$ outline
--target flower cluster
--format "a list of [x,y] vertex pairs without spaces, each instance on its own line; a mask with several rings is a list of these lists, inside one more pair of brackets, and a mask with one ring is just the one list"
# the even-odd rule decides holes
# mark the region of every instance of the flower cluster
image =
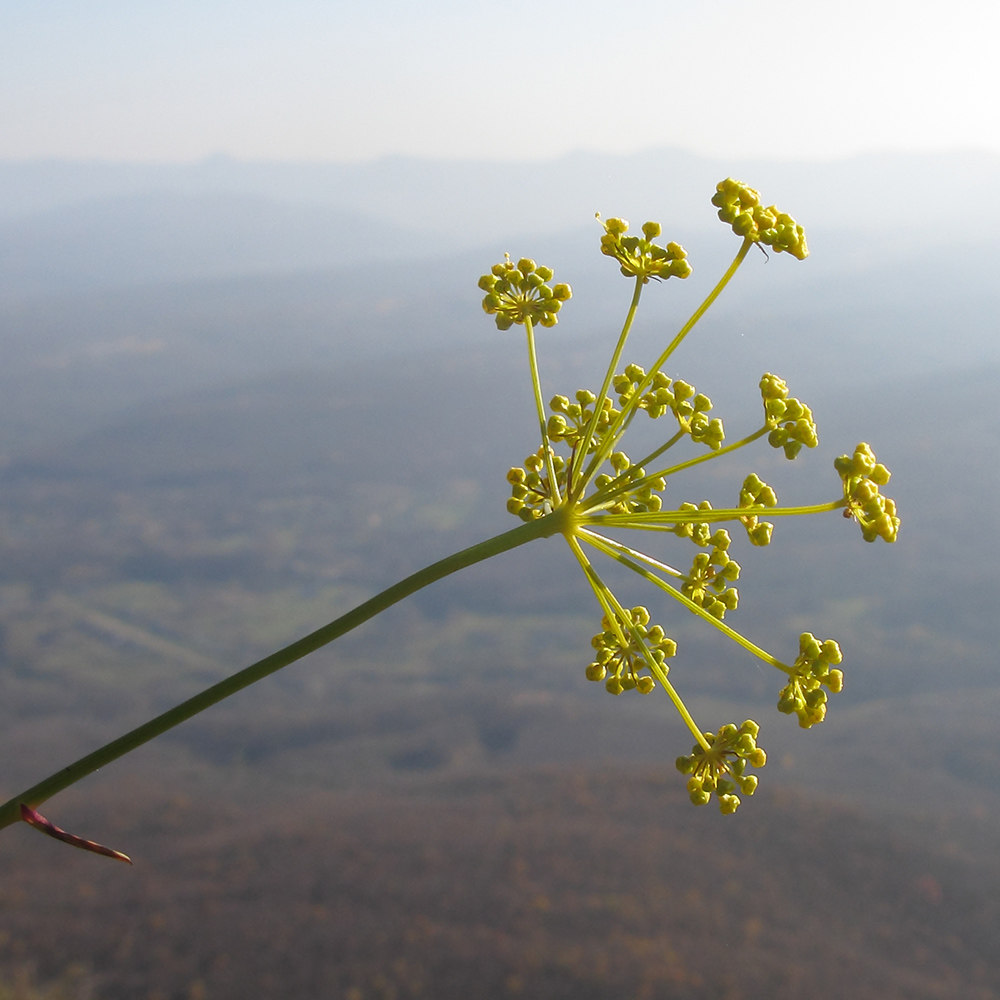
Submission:
[[721,621],[727,610],[732,611],[736,609],[739,597],[737,588],[728,586],[739,578],[741,566],[727,554],[732,540],[725,529],[719,529],[711,536],[712,552],[699,552],[694,557],[692,567],[681,588],[683,594],[713,617]]
[[664,280],[670,277],[687,278],[692,272],[685,249],[674,241],[663,247],[653,242],[661,232],[660,224],[652,221],[644,223],[642,227],[643,237],[624,236],[630,226],[626,220],[615,218],[601,221],[599,213],[597,217],[606,230],[601,239],[601,253],[618,260],[622,275],[638,277],[645,284],[652,278]]
[[628,610],[624,608],[614,621],[606,615],[602,620],[603,631],[592,637],[591,644],[596,651],[593,662],[586,668],[586,678],[592,681],[604,681],[606,690],[614,696],[633,689],[643,694],[651,693],[655,686],[653,671],[666,675],[670,669],[664,661],[676,653],[676,643],[666,635],[660,625],[649,626],[650,616],[647,608],[639,606]]
[[[525,467],[513,467],[508,471],[507,480],[511,485],[511,496],[507,503],[507,511],[525,521],[536,519],[551,511],[556,501],[556,495],[549,477],[545,473],[545,453],[543,447],[525,459]],[[566,482],[566,464],[561,455],[550,455],[556,474],[558,487],[564,487]]]
[[703,443],[715,451],[721,447],[725,437],[722,419],[708,417],[713,405],[710,398],[682,380],[670,378],[659,370],[648,378],[644,369],[636,364],[630,364],[614,378],[613,385],[621,406],[644,410],[651,418],[656,419],[668,411],[673,413],[682,431],[690,436],[695,443]]
[[553,271],[546,267],[539,267],[530,258],[521,258],[515,265],[507,254],[505,261],[493,266],[490,273],[479,277],[479,288],[487,293],[482,302],[484,311],[495,316],[497,327],[503,331],[515,324],[524,324],[527,320],[549,328],[557,323],[556,315],[563,303],[571,298],[572,293],[569,284],[557,284],[551,288],[547,283],[553,278]]
[[789,682],[780,692],[777,709],[784,714],[797,714],[801,728],[809,728],[825,719],[827,695],[820,685],[825,685],[831,693],[839,693],[843,687],[843,672],[835,667],[843,661],[839,645],[833,640],[818,641],[811,633],[806,632],[800,636],[798,657],[789,672]]
[[662,499],[658,494],[666,488],[666,480],[661,476],[647,477],[644,468],[633,465],[625,452],[613,452],[608,460],[616,475],[599,474],[594,481],[597,492],[592,500],[603,498],[608,501],[606,508],[611,513],[634,513],[659,512],[662,507]]
[[[594,416],[593,406],[596,401],[595,393],[582,389],[575,393],[575,402],[571,402],[566,396],[558,395],[552,398],[549,405],[553,412],[547,423],[547,432],[551,442],[565,442],[574,448],[585,434]],[[595,450],[599,442],[607,432],[612,422],[621,412],[614,407],[611,399],[605,395],[595,427],[595,434],[589,444],[588,453]]]
[[788,460],[794,459],[803,446],[814,449],[818,444],[818,433],[810,408],[793,397],[789,397],[787,384],[780,377],[766,372],[759,384],[764,405],[766,426],[770,429],[768,441],[772,447],[783,449]]
[[[757,508],[774,508],[777,504],[777,498],[774,490],[760,479],[755,473],[747,476],[740,491],[738,505],[739,509]],[[742,515],[740,519],[746,529],[748,537],[753,545],[763,547],[769,544],[772,536],[773,524],[759,521],[756,514]]]
[[704,805],[710,801],[713,794],[718,798],[720,811],[724,814],[733,814],[740,805],[740,798],[735,793],[737,786],[745,795],[754,795],[758,782],[756,776],[745,774],[747,764],[760,769],[766,762],[766,753],[755,743],[760,728],[753,720],[747,720],[738,728],[731,724],[723,726],[717,733],[703,733],[706,745],[695,744],[690,755],[677,757],[676,767],[683,774],[689,775],[687,786],[691,801],[696,805]]
[[742,182],[728,178],[718,184],[711,203],[719,209],[718,215],[721,220],[732,226],[734,232],[740,237],[765,244],[777,252],[788,252],[801,261],[809,255],[803,228],[789,215],[779,212],[775,206],[763,207],[759,193]]
[[879,487],[888,484],[891,474],[884,465],[877,463],[875,455],[869,445],[863,442],[858,444],[852,456],[842,455],[835,460],[834,465],[843,482],[844,496],[846,503],[845,516],[856,518],[861,527],[863,538],[870,543],[880,537],[887,542],[895,542],[900,522],[893,499],[880,495]]
[[711,525],[707,522],[696,520],[698,512],[712,511],[713,507],[710,501],[704,499],[697,504],[690,502],[682,502],[677,509],[678,513],[688,516],[667,528],[679,537],[691,539],[698,546],[705,547],[712,543]]

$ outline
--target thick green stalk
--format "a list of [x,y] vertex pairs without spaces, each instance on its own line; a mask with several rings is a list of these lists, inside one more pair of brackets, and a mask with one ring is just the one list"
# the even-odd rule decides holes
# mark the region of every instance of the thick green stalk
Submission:
[[102,767],[121,757],[210,707],[342,636],[411,594],[457,571],[536,539],[550,536],[564,530],[566,514],[558,512],[530,522],[463,550],[422,569],[378,594],[335,620],[273,654],[247,667],[64,768],[0,806],[0,829],[21,819],[20,807],[22,803],[33,808]]

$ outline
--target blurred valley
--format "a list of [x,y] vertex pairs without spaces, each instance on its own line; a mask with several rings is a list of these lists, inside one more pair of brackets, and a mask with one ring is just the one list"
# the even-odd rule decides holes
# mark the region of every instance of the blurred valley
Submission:
[[[599,249],[594,212],[660,221],[691,253],[693,277],[646,289],[627,359],[648,364],[715,283],[739,245],[708,204],[715,180],[741,175],[807,226],[812,254],[806,262],[754,253],[669,369],[711,396],[732,441],[759,426],[759,375],[774,370],[815,411],[821,446],[790,464],[762,443],[673,480],[670,497],[732,505],[746,473],[757,471],[788,504],[834,499],[840,488],[831,460],[866,439],[889,468],[903,523],[897,546],[865,545],[855,525],[836,515],[777,524],[773,545],[758,551],[732,533],[743,572],[733,625],[780,657],[793,657],[801,630],[842,643],[846,684],[823,725],[805,733],[773,708],[781,682],[732,644],[608,570],[625,603],[645,603],[680,645],[670,675],[705,728],[756,717],[770,761],[735,819],[690,807],[672,761],[691,741],[665,697],[610,696],[583,676],[600,613],[569,551],[557,540],[535,543],[445,580],[321,651],[89,779],[42,809],[53,821],[133,854],[134,872],[61,847],[20,826],[0,836],[0,981],[46,984],[68,997],[506,997],[1000,997],[996,902],[1000,885],[1000,681],[992,622],[1000,597],[996,396],[1000,380],[996,206],[981,195],[1000,179],[1000,161],[982,156],[868,158],[836,164],[716,164],[667,150],[620,159],[582,155],[538,166],[397,161],[333,168],[217,161],[171,168],[62,163],[0,164],[0,791],[4,798],[210,683],[327,621],[424,564],[511,527],[504,474],[538,446],[523,340],[481,314],[476,278],[507,251],[551,264],[575,295],[539,346],[545,396],[598,386],[631,290]],[[683,566],[694,547],[673,537],[650,545]],[[631,435],[662,441],[659,425],[641,418]]]

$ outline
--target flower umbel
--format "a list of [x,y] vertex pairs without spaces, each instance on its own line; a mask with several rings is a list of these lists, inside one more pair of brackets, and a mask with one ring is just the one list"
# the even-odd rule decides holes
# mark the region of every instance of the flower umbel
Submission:
[[[741,565],[731,555],[732,538],[721,523],[742,525],[753,548],[769,545],[777,517],[839,511],[859,522],[865,539],[895,540],[899,522],[893,502],[878,492],[890,477],[866,444],[835,461],[843,495],[812,506],[781,507],[774,489],[755,474],[744,477],[735,507],[717,508],[708,500],[667,505],[668,483],[689,468],[738,450],[763,437],[790,460],[820,444],[811,408],[793,396],[780,376],[766,372],[758,382],[764,409],[762,425],[727,445],[722,420],[712,415],[712,400],[686,381],[663,370],[670,357],[734,274],[755,242],[804,260],[808,253],[803,228],[775,207],[765,208],[757,191],[729,178],[718,185],[712,202],[743,242],[729,270],[651,366],[619,365],[643,288],[653,278],[686,277],[692,272],[685,252],[678,243],[655,244],[661,226],[647,221],[640,236],[628,236],[628,223],[615,217],[602,222],[601,253],[617,260],[622,274],[635,280],[632,301],[600,390],[553,396],[546,416],[541,400],[531,327],[533,319],[550,326],[562,298],[547,286],[552,272],[525,259],[498,265],[479,283],[488,293],[483,305],[504,329],[517,322],[525,323],[543,447],[507,474],[512,491],[507,510],[527,522],[555,517],[602,610],[602,629],[591,641],[596,654],[585,672],[588,679],[603,682],[610,693],[666,691],[697,742],[691,755],[677,759],[693,802],[704,805],[714,794],[723,813],[733,813],[740,803],[736,791],[753,794],[758,778],[744,774],[747,766],[762,767],[766,758],[756,743],[758,727],[753,721],[707,733],[697,726],[669,678],[667,662],[678,646],[651,618],[646,606],[625,609],[584,552],[585,545],[621,564],[787,677],[777,707],[807,728],[825,719],[827,694],[843,688],[840,646],[803,633],[795,663],[785,664],[730,627],[724,619],[738,608]],[[614,537],[620,531],[642,531],[688,539],[700,548],[686,573]],[[640,409],[653,421],[671,413],[676,429],[658,447],[634,461],[621,444]],[[685,441],[696,453],[670,462],[662,457]]]
[[887,542],[895,542],[900,522],[893,499],[880,495],[879,487],[888,484],[891,474],[885,466],[877,463],[875,455],[868,444],[863,442],[858,444],[852,456],[843,455],[835,460],[834,465],[842,480],[846,505],[845,516],[853,516],[860,524],[864,541],[872,542],[880,537]]
[[690,775],[687,786],[691,802],[696,805],[706,805],[714,794],[717,798],[722,814],[733,814],[740,805],[740,799],[734,792],[738,789],[748,796],[753,795],[758,785],[757,776],[744,774],[748,764],[760,769],[766,762],[766,753],[755,743],[760,727],[752,720],[747,720],[738,728],[732,724],[725,725],[716,733],[704,732],[704,743],[695,744],[690,755],[678,757],[675,765],[682,774]]
[[479,278],[479,288],[487,292],[483,300],[484,312],[496,315],[496,326],[502,330],[530,321],[548,327],[557,324],[557,314],[563,303],[571,298],[572,293],[569,284],[548,285],[554,274],[548,267],[537,267],[534,261],[528,258],[521,258],[515,265],[507,254],[505,261],[493,266],[490,273]]
[[693,271],[682,246],[674,242],[661,246],[653,242],[661,233],[660,223],[649,221],[642,225],[642,237],[626,236],[629,226],[627,221],[617,218],[602,220],[597,213],[597,219],[604,225],[605,233],[601,238],[601,253],[617,259],[622,275],[638,277],[645,284],[651,279],[664,280],[670,277],[687,278]]
[[814,448],[819,444],[817,431],[810,408],[793,397],[789,397],[787,384],[779,377],[766,372],[759,384],[764,404],[766,423],[769,429],[768,442],[773,448],[783,448],[787,459],[794,459],[802,447]]
[[790,671],[789,683],[781,690],[777,706],[778,710],[786,714],[797,714],[801,728],[809,728],[825,719],[827,695],[821,686],[826,686],[831,693],[839,693],[843,687],[843,673],[838,669],[830,669],[843,662],[839,645],[833,640],[818,641],[811,633],[805,632],[800,637],[800,652]]
[[695,555],[691,569],[681,589],[683,594],[713,617],[723,621],[726,611],[733,611],[738,607],[739,594],[736,588],[728,585],[738,580],[741,568],[738,562],[729,557],[728,552],[731,541],[726,529],[718,529],[710,540],[712,547],[712,552],[700,552]]
[[788,252],[800,260],[809,255],[803,228],[790,216],[779,211],[775,206],[763,207],[759,193],[742,182],[729,178],[718,184],[711,203],[718,208],[719,218],[732,226],[734,232],[743,238],[769,246],[776,252]]
[[594,660],[586,669],[587,680],[604,681],[607,692],[617,695],[629,690],[636,690],[643,694],[651,693],[655,686],[654,671],[665,676],[669,669],[664,661],[676,653],[676,643],[666,635],[660,625],[649,626],[650,617],[647,609],[640,606],[617,614],[614,619],[606,615],[602,620],[603,631],[593,637],[591,644],[596,651]]
[[565,475],[566,463],[562,456],[556,455],[551,456],[553,466],[556,476],[556,485],[554,489],[551,479],[545,473],[546,464],[543,448],[525,459],[525,467],[515,467],[510,469],[506,477],[511,486],[511,497],[507,503],[508,512],[519,516],[526,521],[541,517],[551,512],[559,495],[559,487],[565,485],[566,479]]
[[[692,441],[706,445],[716,451],[722,446],[725,436],[722,420],[708,417],[713,404],[709,397],[696,391],[695,387],[679,379],[671,379],[661,371],[655,372],[650,380],[642,366],[631,364],[612,381],[621,406],[633,405],[654,420],[670,411],[677,420],[680,431],[691,436]],[[639,386],[648,389],[640,394]]]

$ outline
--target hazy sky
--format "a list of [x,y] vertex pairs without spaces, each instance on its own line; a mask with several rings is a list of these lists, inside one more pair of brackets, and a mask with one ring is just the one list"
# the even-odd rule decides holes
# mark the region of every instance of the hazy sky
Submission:
[[815,159],[875,150],[1000,149],[1000,4],[995,0],[835,0],[494,0],[385,0],[373,3],[308,0],[14,0],[0,4],[0,158],[66,157],[189,162],[221,151],[242,158],[354,161],[395,153],[430,157],[537,160],[580,149],[626,152],[673,145],[704,155]]

